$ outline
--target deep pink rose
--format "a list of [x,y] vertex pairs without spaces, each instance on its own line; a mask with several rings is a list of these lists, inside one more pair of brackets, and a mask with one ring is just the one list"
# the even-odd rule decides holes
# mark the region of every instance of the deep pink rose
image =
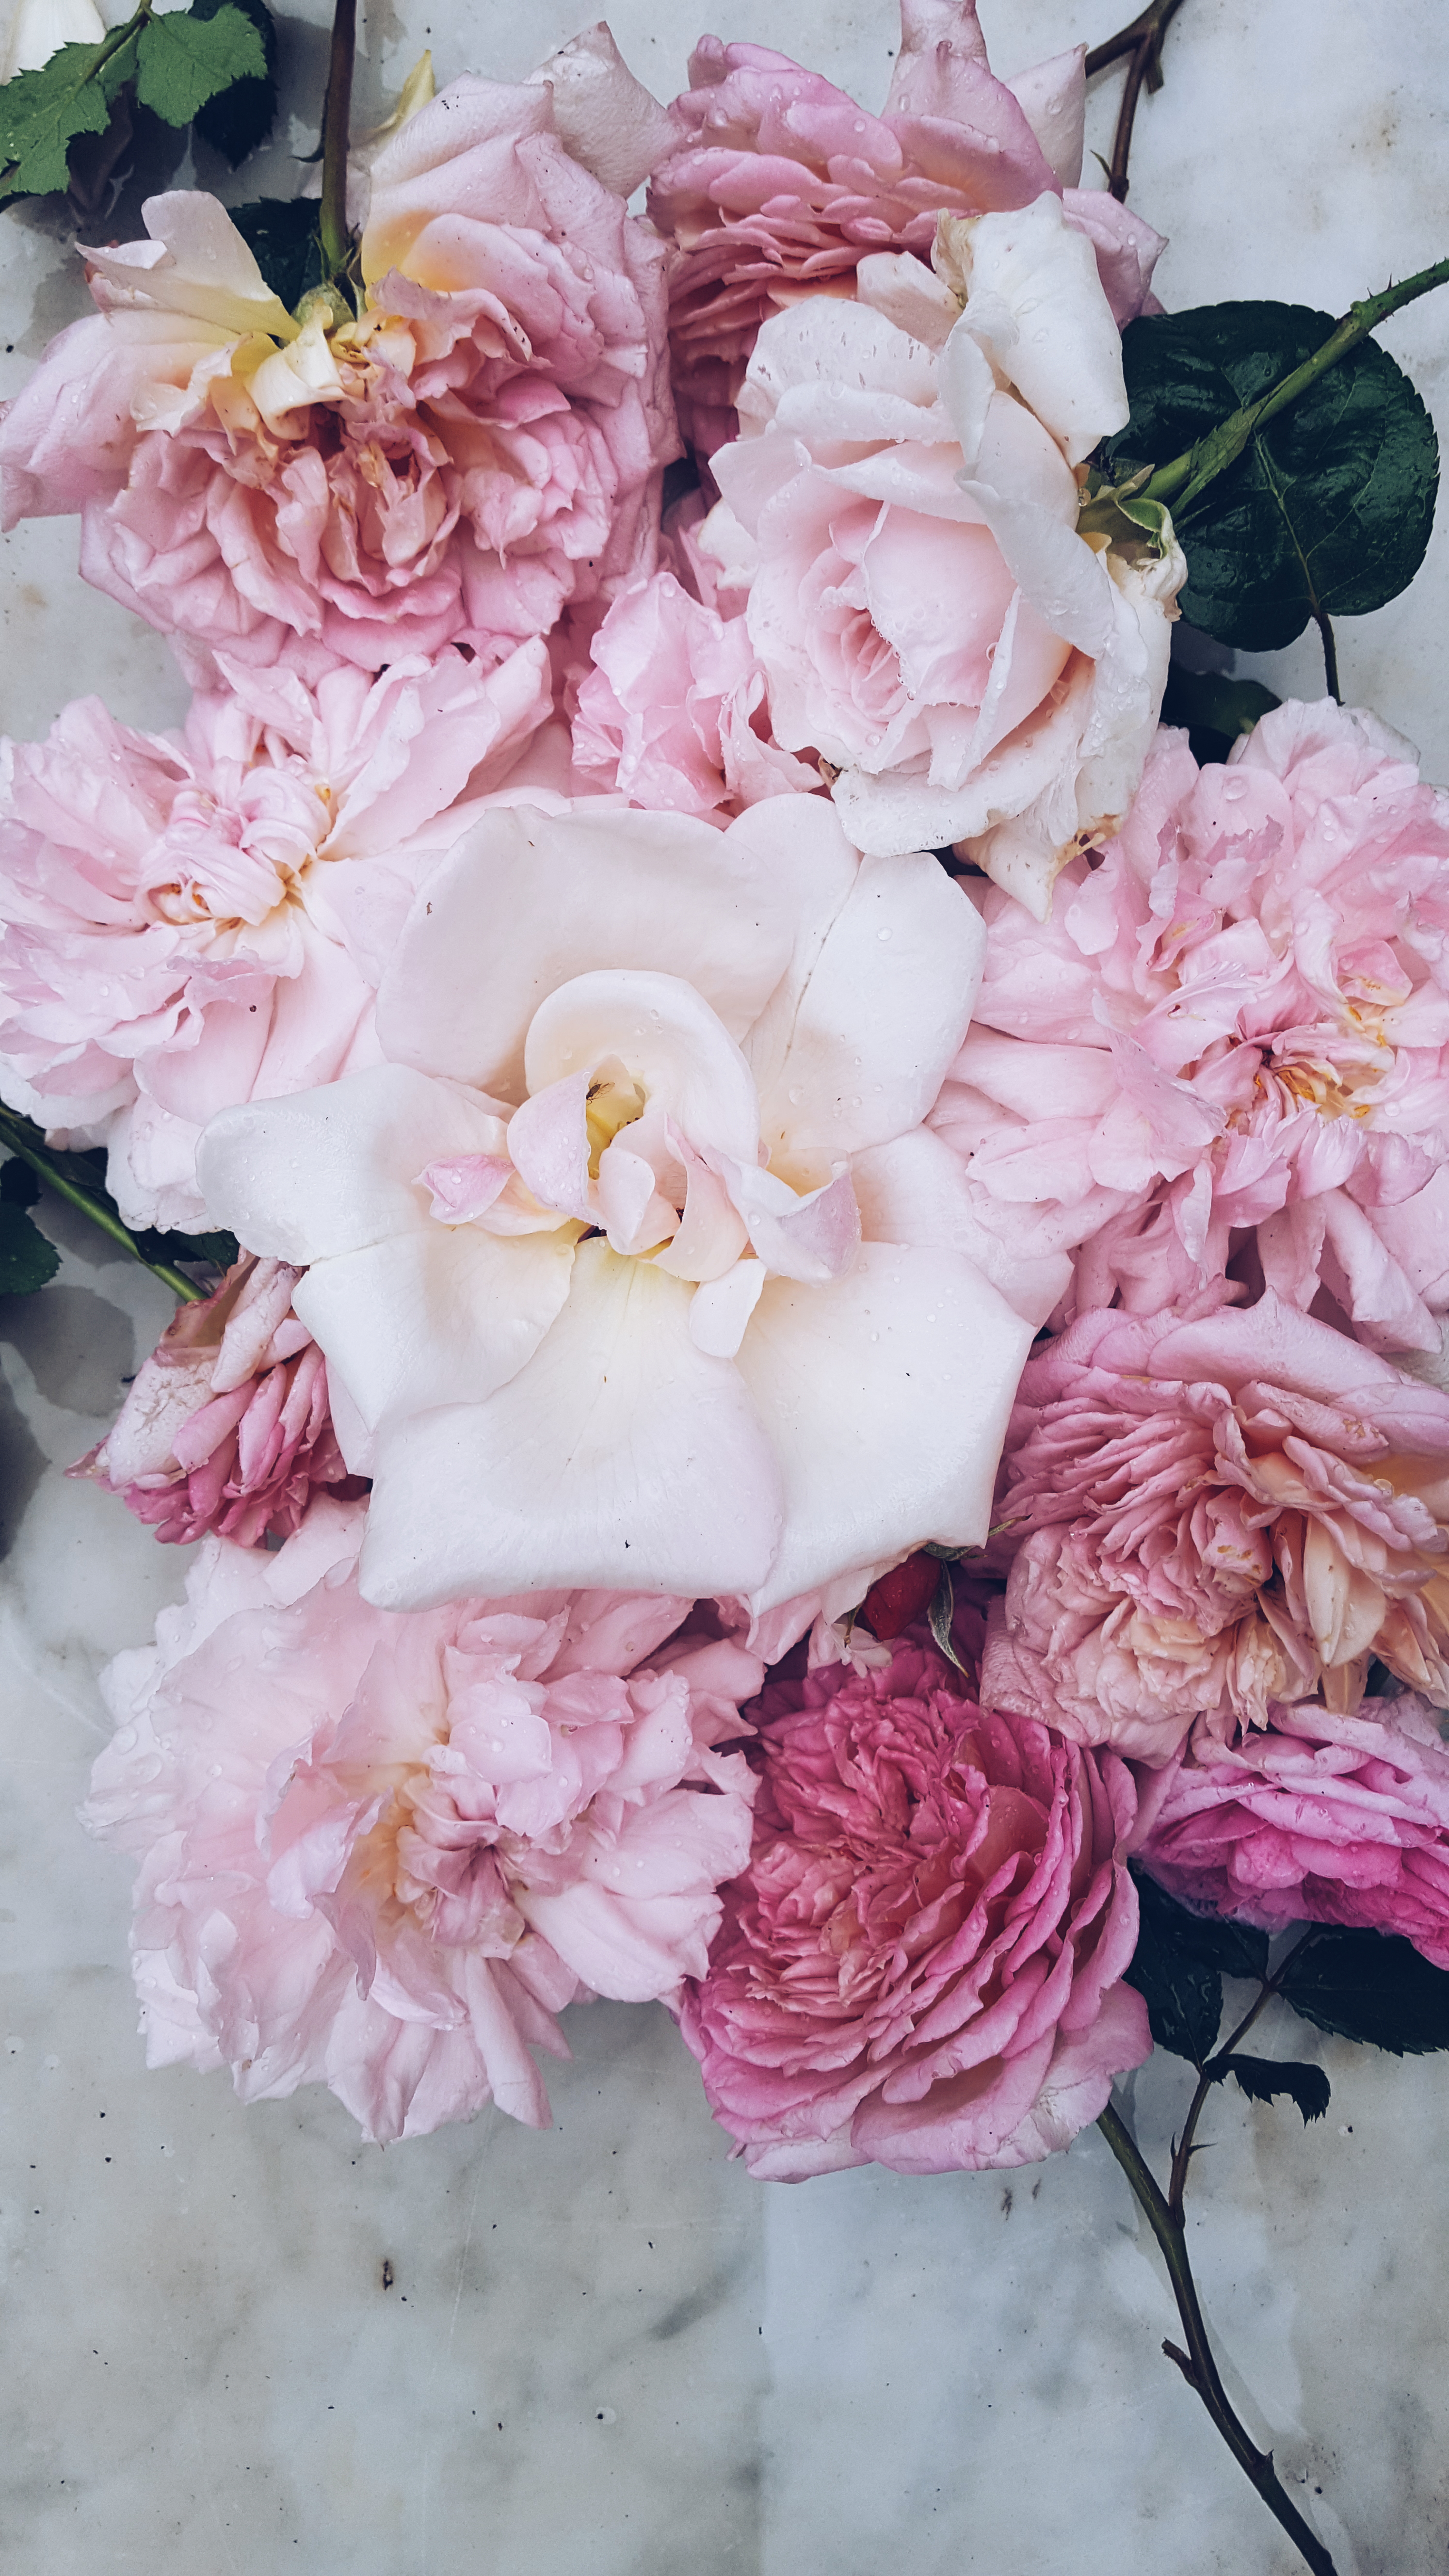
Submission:
[[751,2172],[788,2181],[871,2161],[908,2173],[1020,2165],[1062,2147],[1104,2108],[1114,2076],[1142,2062],[1151,2048],[1143,2000],[1120,1981],[1137,1942],[1137,1902],[1122,1856],[1137,1812],[1131,1773],[1114,1755],[1085,1753],[1027,1717],[983,1715],[939,1656],[912,1643],[864,1673],[838,1665],[767,1687],[761,1706],[763,1766],[749,1869],[725,1894],[725,1919],[703,1980],[685,1988],[680,2019],[717,2119],[743,2145]]
[[108,1144],[108,1182],[129,1224],[197,1229],[208,1222],[193,1171],[199,1129],[216,1110],[253,1097],[275,1097],[373,1060],[374,991],[418,886],[515,764],[551,707],[547,648],[535,640],[488,674],[450,648],[433,664],[398,658],[378,679],[341,667],[309,690],[291,673],[228,665],[229,688],[197,698],[179,735],[145,735],[116,722],[97,698],[68,706],[43,743],[0,747],[0,1091],[44,1125]]
[[1161,1764],[1179,1748],[1197,1718],[1226,1741],[1241,1726],[1267,1726],[1272,1705],[1322,1696],[1337,1714],[1357,1708],[1373,1657],[1430,1698],[1449,1698],[1449,1399],[1270,1293],[1250,1310],[1222,1308],[1197,1321],[1091,1312],[1027,1364],[1008,1436],[994,1517],[1011,1560],[1005,1603],[994,1607],[981,1676],[985,1704],[1028,1711],[1072,1736]]
[[741,617],[725,618],[689,595],[672,573],[660,572],[617,599],[590,644],[594,668],[580,689],[573,729],[573,763],[580,779],[599,792],[619,792],[636,807],[698,814],[723,824],[764,798],[819,789],[820,771],[776,747],[770,735],[766,683]]
[[103,1442],[68,1473],[91,1476],[121,1495],[129,1510],[167,1542],[190,1543],[212,1531],[248,1548],[296,1532],[316,1491],[330,1488],[347,1498],[365,1489],[349,1476],[332,1430],[323,1353],[291,1310],[292,1291],[301,1273],[283,1263],[243,1255],[211,1298],[181,1306],[158,1346],[138,1370],[117,1420]]
[[179,641],[197,684],[214,685],[216,651],[265,667],[283,661],[309,680],[340,660],[366,668],[462,642],[487,666],[654,563],[661,467],[678,446],[664,369],[663,245],[563,148],[546,83],[509,88],[464,77],[406,122],[375,157],[361,255],[366,291],[361,317],[341,321],[317,298],[302,329],[267,289],[248,247],[212,198],[181,191],[147,201],[148,241],[87,254],[100,315],[63,333],[10,411],[0,438],[9,519],[82,510],[82,571],[88,580]]
[[1198,770],[1181,733],[1161,735],[1128,820],[1095,866],[1078,859],[1063,873],[1044,924],[994,888],[984,892],[988,961],[974,1022],[932,1123],[964,1156],[975,1215],[1010,1262],[1052,1263],[1067,1314],[1115,1302],[1146,1315],[1218,1288],[1230,1260],[1250,1290],[1262,1280],[1305,1310],[1326,1294],[1372,1348],[1439,1352],[1449,1280],[1449,800],[1420,781],[1410,749],[1371,716],[1324,702],[1271,711],[1226,764]]
[[1186,1754],[1166,1772],[1138,1853],[1146,1869],[1178,1899],[1277,1932],[1302,1920],[1371,1929],[1406,1938],[1439,1968],[1449,1969],[1449,1756],[1440,1733],[1441,1713],[1410,1693],[1388,1701],[1366,1700],[1354,1716],[1336,1716],[1314,1703],[1273,1709],[1269,1728],[1224,1745],[1200,1729]]
[[902,41],[884,111],[872,117],[823,77],[766,48],[703,37],[690,63],[690,88],[671,109],[680,140],[655,164],[648,206],[656,224],[677,246],[670,277],[670,330],[674,389],[685,436],[706,457],[735,433],[734,407],[761,322],[809,294],[851,295],[861,256],[888,250],[929,256],[938,214],[972,215],[1025,206],[1045,190],[1064,191],[1068,216],[1092,241],[1116,318],[1122,323],[1144,309],[1161,238],[1101,191],[1081,193],[1083,83],[1081,48],[1025,73],[1009,87],[992,76],[972,0],[902,0]]
[[635,2002],[673,1994],[686,1974],[702,1974],[721,1906],[716,1887],[746,1859],[754,1782],[742,1757],[715,1748],[748,1731],[737,1711],[763,1673],[758,1658],[688,1622],[693,1605],[681,1598],[560,1591],[399,1616],[369,1609],[354,1583],[362,1511],[321,1500],[278,1555],[207,1540],[190,1573],[186,1606],[161,1612],[155,1646],[118,1656],[102,1683],[118,1729],[96,1766],[86,1821],[99,1837],[140,1860],[132,1950],[150,2064],[229,2065],[242,2100],[284,2098],[305,2082],[327,2083],[375,2140],[390,2140],[471,2116],[488,2101],[536,2127],[550,2116],[532,2048],[567,2056],[556,2012],[595,1993]]

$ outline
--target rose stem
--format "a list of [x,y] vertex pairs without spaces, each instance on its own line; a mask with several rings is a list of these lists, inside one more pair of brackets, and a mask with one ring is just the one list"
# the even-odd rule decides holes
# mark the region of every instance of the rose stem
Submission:
[[150,1260],[142,1251],[137,1239],[112,1210],[82,1185],[68,1179],[43,1146],[32,1141],[21,1121],[0,1109],[0,1141],[25,1162],[55,1192],[115,1241],[129,1256],[152,1273],[180,1299],[187,1302],[203,1300],[207,1292],[172,1264]]
[[1125,200],[1128,188],[1128,164],[1136,112],[1143,84],[1153,93],[1162,86],[1161,52],[1166,29],[1183,0],[1152,0],[1133,22],[1086,55],[1084,70],[1088,79],[1126,55],[1131,57],[1119,113],[1108,180],[1108,192],[1119,202]]
[[356,0],[337,0],[332,28],[328,80],[323,115],[323,172],[320,223],[320,241],[329,283],[345,271],[351,255],[351,239],[347,219],[347,171],[351,92],[356,39]]
[[1321,347],[1255,402],[1241,407],[1191,448],[1155,471],[1138,498],[1175,503],[1178,515],[1219,474],[1234,463],[1256,431],[1293,402],[1396,311],[1449,280],[1448,257],[1399,284],[1353,304]]
[[1318,627],[1322,643],[1326,684],[1329,693],[1336,703],[1342,704],[1335,640],[1331,621],[1326,610],[1314,608],[1314,621]]

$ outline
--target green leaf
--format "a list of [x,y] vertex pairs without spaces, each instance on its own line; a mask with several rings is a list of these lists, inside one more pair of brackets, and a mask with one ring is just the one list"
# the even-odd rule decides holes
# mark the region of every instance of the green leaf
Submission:
[[1302,2061],[1272,2061],[1252,2056],[1233,2054],[1220,2060],[1222,2076],[1232,2073],[1242,2090],[1253,2100],[1271,2102],[1283,2095],[1292,2099],[1306,2124],[1325,2116],[1331,2096],[1330,2081],[1322,2069]]
[[1143,1923],[1160,1946],[1235,1978],[1261,1982],[1268,1972],[1269,1940],[1266,1932],[1218,1917],[1194,1913],[1182,1906],[1139,1866],[1131,1865]]
[[234,0],[223,0],[212,17],[178,13],[147,19],[138,39],[136,93],[139,103],[176,128],[190,124],[207,102],[243,78],[266,79],[266,56],[259,30]]
[[1162,723],[1186,727],[1193,756],[1201,764],[1225,762],[1235,740],[1251,732],[1261,716],[1282,702],[1268,688],[1253,680],[1234,680],[1221,675],[1193,673],[1180,664],[1171,663],[1161,713]]
[[295,312],[305,293],[322,284],[326,272],[319,238],[320,206],[316,199],[264,199],[229,208],[231,219],[251,248],[268,285],[290,312]]
[[[1286,646],[1316,614],[1360,614],[1381,606],[1407,586],[1422,560],[1432,526],[1438,477],[1438,441],[1414,387],[1382,348],[1366,339],[1251,438],[1241,457],[1173,515],[1189,566],[1181,607],[1190,622],[1225,643],[1260,652]],[[1123,356],[1132,417],[1107,450],[1115,472],[1171,461],[1313,354],[1332,334],[1335,318],[1296,306],[1258,302],[1222,304],[1133,322],[1124,335]]]
[[1156,2045],[1185,2058],[1201,2069],[1216,2041],[1222,2013],[1221,1978],[1217,1972],[1179,1953],[1159,1946],[1149,1932],[1144,1932],[1124,1977],[1147,2002],[1152,2039]]
[[68,182],[67,147],[75,136],[105,132],[112,97],[136,65],[136,38],[128,34],[118,47],[111,37],[98,44],[66,44],[41,69],[22,72],[0,87],[0,198],[64,191]]
[[24,1208],[12,1199],[0,1196],[0,1295],[33,1294],[55,1276],[60,1264],[60,1254],[34,1224]]
[[[194,117],[195,131],[235,169],[265,138],[274,122],[277,105],[276,63],[277,41],[275,26],[264,0],[235,0],[256,29],[262,45],[265,68],[262,75],[244,77],[210,99]],[[226,0],[193,0],[192,16],[199,20],[212,20]]]
[[1333,1929],[1318,1934],[1288,1961],[1279,1991],[1301,2016],[1323,2030],[1374,2045],[1393,2054],[1429,2053],[1449,2048],[1449,1974],[1433,1966],[1406,1940],[1372,1931]]
[[20,1156],[13,1156],[0,1169],[0,1204],[26,1208],[34,1205],[40,1196],[40,1183],[28,1164]]

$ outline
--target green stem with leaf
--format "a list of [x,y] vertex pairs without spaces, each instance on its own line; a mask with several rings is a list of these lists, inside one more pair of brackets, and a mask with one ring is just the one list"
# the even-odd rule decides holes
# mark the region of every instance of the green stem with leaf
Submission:
[[323,164],[320,223],[320,241],[329,285],[347,271],[354,247],[347,217],[347,178],[352,80],[356,43],[356,0],[336,0],[322,128]]
[[209,1293],[173,1264],[149,1258],[136,1237],[97,1190],[92,1189],[65,1168],[69,1158],[49,1148],[27,1119],[0,1107],[0,1144],[24,1161],[49,1188],[88,1219],[183,1302],[199,1301]]
[[1139,16],[1100,46],[1086,53],[1085,76],[1089,79],[1124,57],[1130,57],[1108,174],[1108,191],[1119,203],[1127,198],[1128,164],[1136,113],[1143,86],[1153,93],[1163,86],[1161,54],[1167,28],[1183,0],[1150,0]]

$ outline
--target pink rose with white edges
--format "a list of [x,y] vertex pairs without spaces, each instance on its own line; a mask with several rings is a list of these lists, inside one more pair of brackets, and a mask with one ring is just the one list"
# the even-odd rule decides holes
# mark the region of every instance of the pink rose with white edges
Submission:
[[362,1511],[322,1502],[276,1556],[208,1540],[189,1575],[185,1606],[161,1612],[155,1645],[118,1656],[102,1682],[118,1728],[96,1765],[84,1821],[100,1839],[139,1859],[131,1953],[150,2063],[229,2069],[242,2100],[286,2098],[302,2083],[325,2082],[375,2141],[418,2136],[490,2102],[533,2127],[548,2125],[549,2103],[532,2051],[569,2055],[556,2014],[574,2000],[665,1998],[704,1967],[721,1908],[718,1888],[746,1859],[754,1781],[740,1755],[716,1748],[748,1732],[737,1712],[763,1674],[756,1655],[689,1625],[685,1598],[567,1591],[468,1600],[420,1617],[381,1613],[359,1598],[354,1571]]
[[1114,827],[1131,801],[1156,728],[1183,560],[1169,533],[1126,558],[1078,535],[1078,467],[1099,439],[1128,418],[1119,337],[1086,241],[1064,224],[1059,198],[1045,193],[1024,211],[942,226],[935,272],[906,254],[862,258],[853,301],[810,297],[762,326],[740,397],[740,438],[713,459],[723,500],[695,540],[744,592],[746,634],[766,677],[775,740],[829,763],[842,820],[859,847],[878,854],[955,843],[1039,914],[1063,863]]
[[745,1597],[756,1613],[824,1585],[853,1602],[876,1572],[925,1537],[963,1545],[984,1538],[1001,1436],[1030,1333],[954,1243],[959,1165],[923,1125],[968,1019],[981,961],[981,926],[958,887],[927,859],[861,860],[823,799],[769,799],[722,832],[685,817],[603,810],[493,812],[452,853],[415,907],[379,997],[384,1065],[286,1101],[225,1111],[208,1129],[199,1166],[209,1210],[252,1247],[309,1267],[294,1302],[327,1357],[334,1418],[348,1465],[375,1478],[360,1580],[369,1600],[415,1608],[474,1590],[584,1584]]
[[228,690],[196,698],[181,733],[149,736],[116,722],[97,698],[67,707],[42,744],[0,744],[0,1094],[41,1123],[108,1144],[108,1183],[128,1224],[197,1229],[207,1222],[193,1173],[196,1142],[208,1117],[231,1102],[307,1087],[371,1059],[374,989],[419,883],[525,751],[552,704],[546,648],[535,641],[489,674],[449,649],[435,664],[400,658],[378,679],[341,667],[310,691],[290,672],[230,667]]

